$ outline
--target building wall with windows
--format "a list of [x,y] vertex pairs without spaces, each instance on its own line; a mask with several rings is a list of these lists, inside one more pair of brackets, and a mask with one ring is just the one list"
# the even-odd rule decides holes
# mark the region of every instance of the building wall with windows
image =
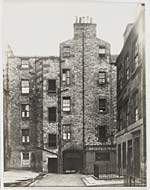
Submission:
[[[128,26],[127,27],[125,32],[125,40],[123,48],[120,54],[117,59],[117,95],[118,127],[118,131],[116,136],[117,140],[117,169],[119,173],[125,175],[129,175],[138,177],[142,177],[146,176],[145,171],[146,173],[146,145],[145,143],[146,139],[145,132],[146,134],[145,111],[145,56],[144,19],[144,7],[141,7],[141,12],[134,24],[132,24],[132,28]],[[126,35],[127,31],[129,35]],[[129,28],[130,32],[128,32]]]
[[[72,167],[67,165],[67,160],[73,160],[77,157],[81,159],[81,167],[85,173],[93,173],[94,169],[94,164],[111,164],[115,167],[115,145],[113,142],[113,138],[116,128],[116,118],[115,113],[116,101],[115,96],[116,87],[112,79],[116,74],[115,66],[111,64],[110,48],[110,44],[96,37],[96,24],[92,23],[82,23],[82,19],[81,22],[74,23],[74,35],[73,39],[64,42],[60,44],[60,48],[62,75],[62,88],[68,90],[61,93],[62,99],[62,116],[62,123],[63,139],[62,150],[63,164],[63,170],[66,170]],[[96,154],[102,154],[103,158],[96,158]],[[68,99],[68,109],[64,108],[67,104],[65,99]],[[68,156],[72,151],[72,158]],[[103,156],[104,155],[110,154],[110,156]],[[74,153],[78,153],[78,156]]]
[[17,57],[13,56],[8,58],[8,94],[9,92],[7,108],[8,116],[8,132],[7,137],[9,148],[9,159],[7,162],[9,168],[13,168],[17,169],[21,168],[28,169],[40,170],[41,160],[41,156],[40,150],[36,149],[38,140],[37,137],[36,114],[35,109],[36,102],[35,83],[36,76],[35,69],[35,62],[36,58],[22,57]]

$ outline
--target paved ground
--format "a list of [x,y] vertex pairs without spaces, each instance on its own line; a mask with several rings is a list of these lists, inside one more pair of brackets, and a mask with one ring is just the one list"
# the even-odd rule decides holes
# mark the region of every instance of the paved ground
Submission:
[[80,187],[85,186],[82,180],[83,176],[84,175],[78,174],[47,174],[41,179],[36,181],[29,186],[32,186],[37,187],[41,186],[45,187],[50,186],[54,186],[59,187],[61,186],[66,187],[73,186],[71,187],[75,186],[79,186]]

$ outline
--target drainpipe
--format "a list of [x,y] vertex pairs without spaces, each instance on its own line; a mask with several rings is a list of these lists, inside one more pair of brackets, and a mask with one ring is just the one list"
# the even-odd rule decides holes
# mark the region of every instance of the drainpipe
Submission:
[[82,103],[82,107],[83,119],[82,124],[83,122],[83,170],[85,174],[85,125],[84,116],[85,112],[84,101],[84,73],[85,69],[84,65],[85,67],[84,56],[84,48],[85,36],[83,31],[82,34],[82,99],[83,99]]

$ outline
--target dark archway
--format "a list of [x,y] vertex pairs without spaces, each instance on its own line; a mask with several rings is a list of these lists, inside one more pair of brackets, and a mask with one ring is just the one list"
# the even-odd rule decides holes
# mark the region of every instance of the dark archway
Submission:
[[70,171],[71,172],[81,172],[82,170],[83,165],[82,162],[82,151],[73,149],[68,149],[70,150],[65,150],[63,153],[63,171],[65,172],[69,171],[68,172]]

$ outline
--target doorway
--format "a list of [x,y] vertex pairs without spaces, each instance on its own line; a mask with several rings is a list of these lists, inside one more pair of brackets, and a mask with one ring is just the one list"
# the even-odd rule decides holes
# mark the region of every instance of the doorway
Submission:
[[57,158],[48,158],[48,173],[57,173]]

